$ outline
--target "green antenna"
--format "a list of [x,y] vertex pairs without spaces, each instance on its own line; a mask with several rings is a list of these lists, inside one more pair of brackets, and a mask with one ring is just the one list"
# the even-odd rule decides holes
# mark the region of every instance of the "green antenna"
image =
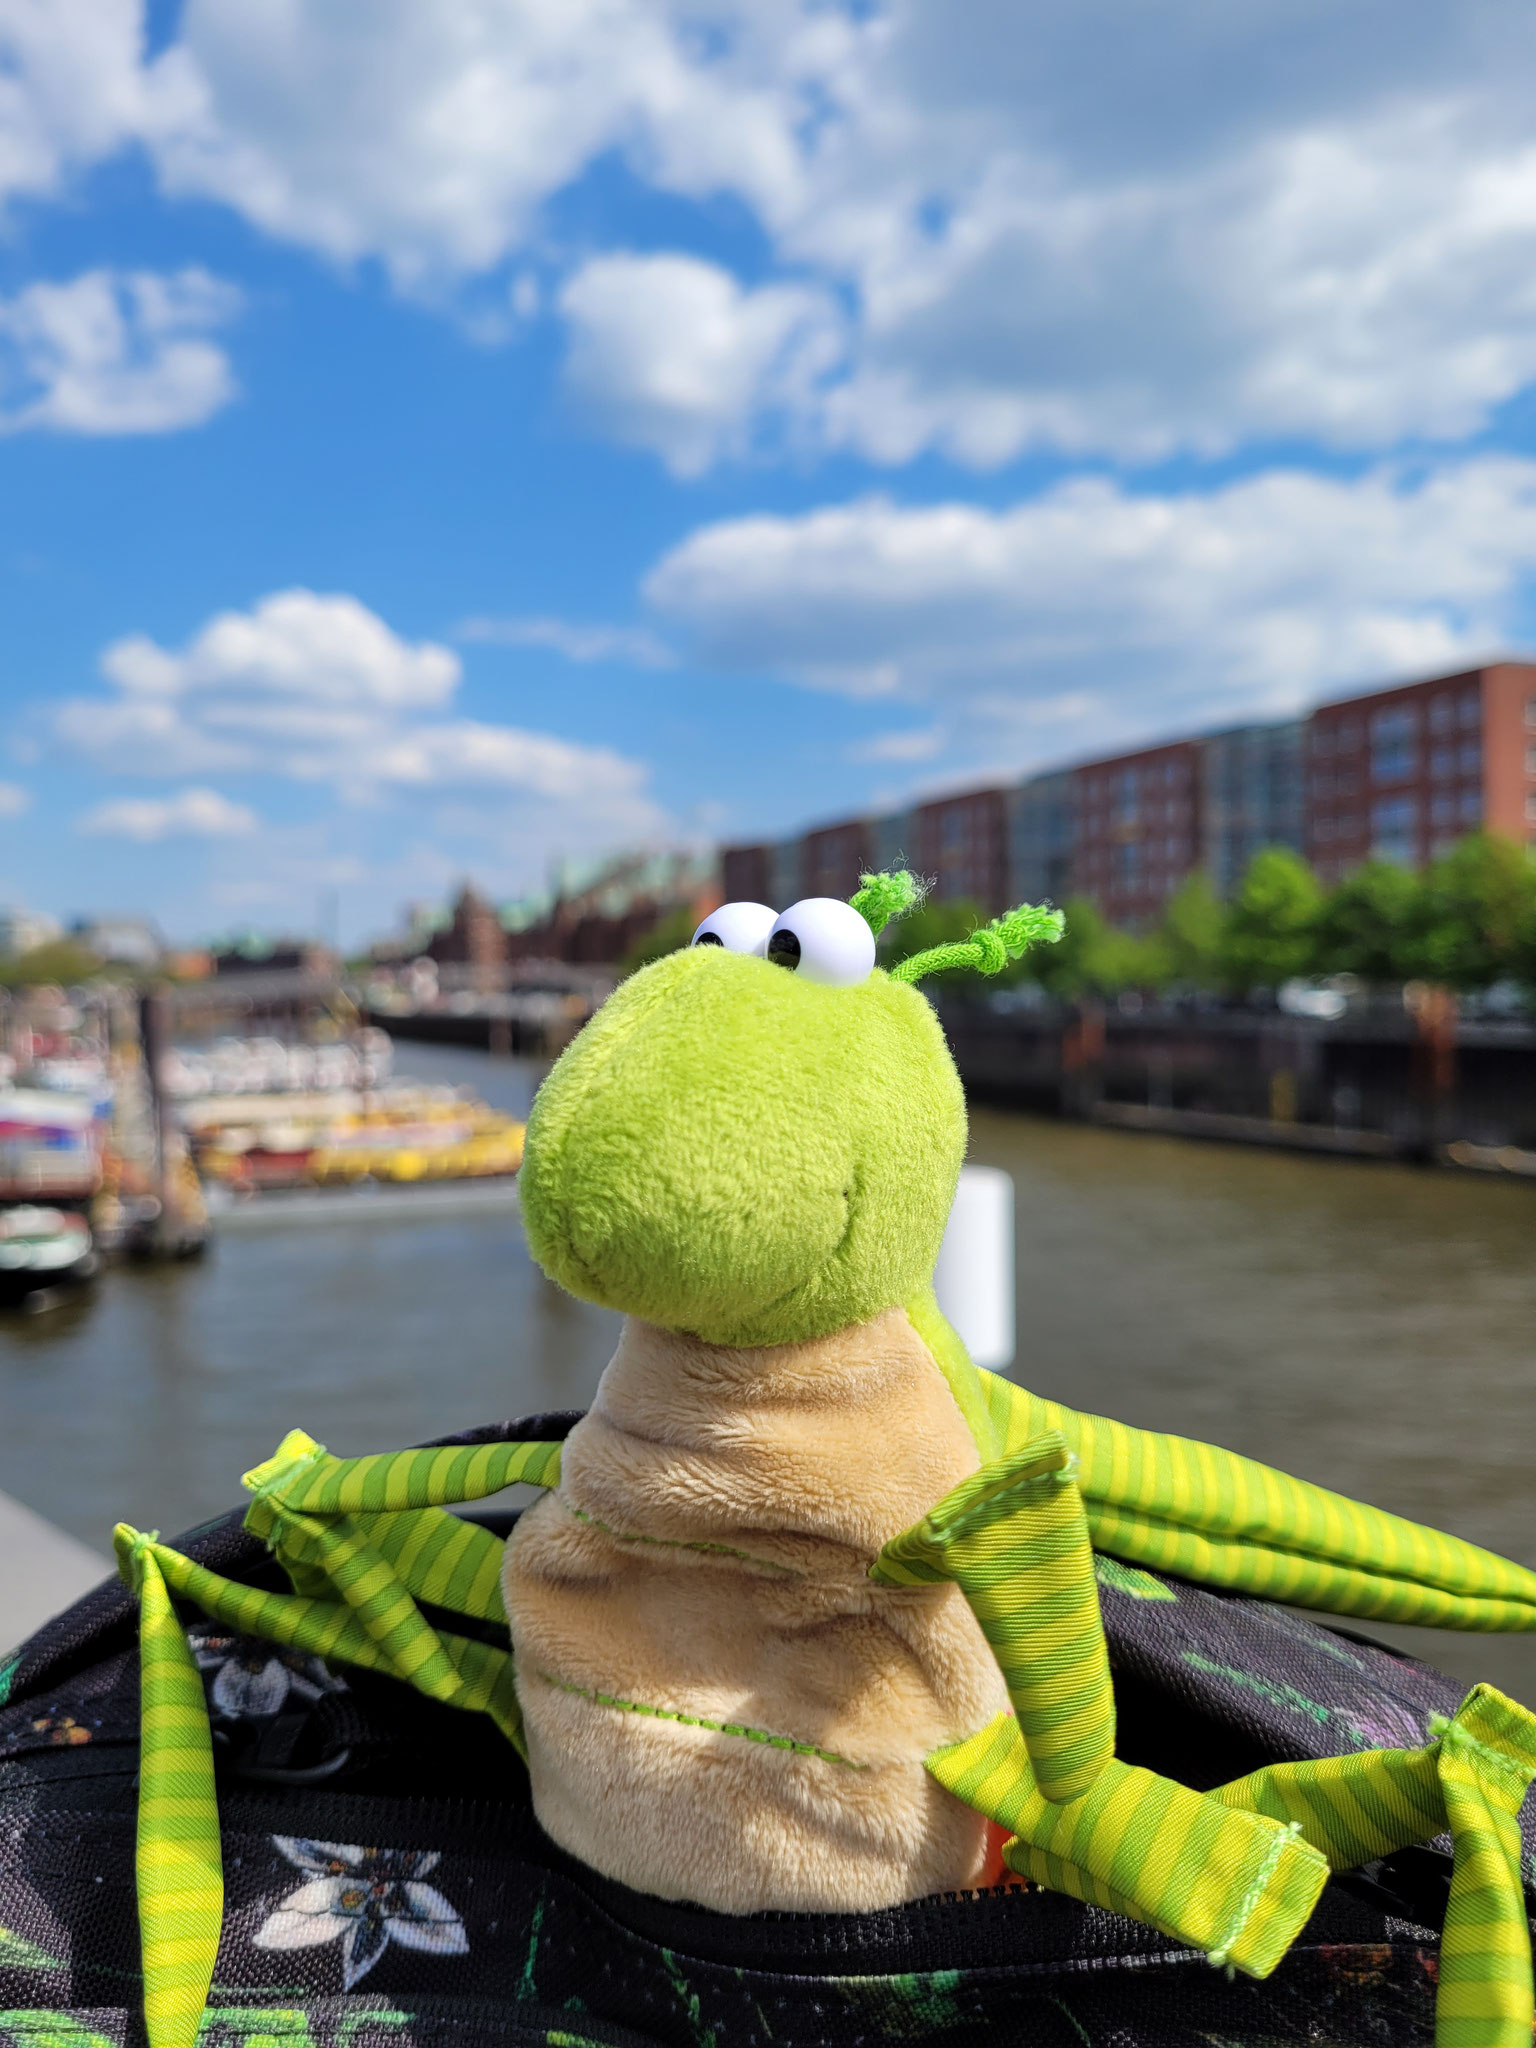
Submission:
[[969,970],[986,975],[996,974],[1011,960],[1019,957],[1034,945],[1059,942],[1066,923],[1062,912],[1045,906],[1025,904],[1015,908],[972,933],[968,939],[939,945],[911,956],[889,969],[890,978],[911,984],[942,971]]

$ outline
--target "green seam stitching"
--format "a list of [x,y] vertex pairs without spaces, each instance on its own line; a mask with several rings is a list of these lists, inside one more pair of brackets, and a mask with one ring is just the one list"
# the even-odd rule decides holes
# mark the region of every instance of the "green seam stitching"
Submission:
[[1078,1461],[1075,1453],[1068,1452],[1066,1460],[1043,1471],[1030,1471],[990,1488],[977,1499],[963,1506],[953,1520],[943,1515],[942,1507],[932,1510],[926,1520],[933,1540],[944,1548],[954,1537],[967,1534],[986,1517],[987,1511],[1009,1503],[1031,1492],[1048,1490],[1073,1483],[1078,1478]]
[[621,1543],[633,1543],[727,1556],[769,1571],[788,1576],[799,1576],[792,1568],[777,1562],[759,1558],[739,1549],[706,1540],[666,1539],[650,1535],[620,1532],[571,1503],[566,1502],[567,1509],[573,1516]]
[[1215,1967],[1224,1967],[1229,1961],[1231,1950],[1241,1936],[1252,1914],[1258,1906],[1288,1844],[1302,1835],[1301,1822],[1292,1822],[1282,1828],[1271,1842],[1258,1871],[1248,1889],[1239,1902],[1224,1939],[1208,1953],[1208,1961]]
[[1470,1733],[1453,1719],[1439,1714],[1431,1714],[1428,1723],[1429,1734],[1445,1745],[1472,1752],[1481,1764],[1493,1774],[1504,1779],[1523,1796],[1536,1770],[1536,1757],[1529,1765],[1495,1748]]
[[564,1680],[551,1672],[540,1670],[537,1675],[555,1688],[606,1707],[742,1738],[770,1747],[808,1756],[862,1772],[870,1766],[812,1744],[740,1724],[724,1723],[685,1712],[620,1698]]

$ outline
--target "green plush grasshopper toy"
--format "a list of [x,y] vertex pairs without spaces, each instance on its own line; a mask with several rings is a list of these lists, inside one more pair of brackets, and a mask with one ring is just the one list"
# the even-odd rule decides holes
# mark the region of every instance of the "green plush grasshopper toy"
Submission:
[[943,967],[988,970],[1061,931],[1060,913],[1024,907],[958,944],[879,970],[874,935],[917,894],[904,874],[869,877],[851,904],[726,905],[677,952],[625,983],[549,1075],[531,1117],[521,1186],[529,1244],[555,1281],[628,1318],[591,1410],[563,1446],[558,1485],[515,1528],[502,1577],[537,1813],[558,1843],[628,1885],[723,1910],[864,1910],[985,1881],[999,1829],[1011,1870],[1147,1919],[1242,1970],[1265,1975],[1306,1920],[1331,1864],[1355,1863],[1447,1826],[1450,1755],[1493,1755],[1479,1826],[1495,1845],[1463,1919],[1486,1915],[1486,1878],[1503,1863],[1503,1918],[1516,1979],[1510,2040],[1530,2034],[1529,1967],[1512,1811],[1536,1765],[1536,1723],[1485,1687],[1436,1750],[1340,1759],[1350,1789],[1330,1808],[1330,1766],[1287,1765],[1207,1796],[1121,1764],[1091,1552],[1348,1615],[1486,1629],[1536,1628],[1536,1573],[1216,1449],[1082,1417],[972,1367],[929,1285],[967,1139],[962,1091],[933,1010],[912,983]]
[[[119,1529],[121,1568],[140,1598],[144,1704],[138,1879],[152,2048],[192,2048],[217,1948],[222,1900],[218,1817],[202,1690],[173,1601],[192,1602],[241,1630],[396,1676],[444,1703],[490,1714],[527,1758],[535,1811],[554,1841],[612,1879],[720,1911],[863,1911],[993,1881],[1004,1872],[1146,1921],[1225,1966],[1263,1978],[1303,1928],[1328,1875],[1449,1832],[1455,1857],[1440,1963],[1439,2048],[1531,2048],[1533,1987],[1516,1815],[1536,1767],[1536,1720],[1491,1688],[1479,1686],[1425,1746],[1272,1766],[1206,1793],[1121,1762],[1093,1555],[1335,1614],[1471,1629],[1536,1629],[1536,1572],[1220,1450],[1078,1414],[974,1367],[937,1307],[930,1283],[967,1139],[963,1094],[934,1012],[913,984],[939,968],[990,971],[1061,931],[1060,913],[1028,907],[886,972],[875,965],[876,934],[918,896],[911,876],[868,876],[852,902],[724,906],[678,951],[627,980],[557,1062],[534,1104],[521,1183],[528,1243],[554,1281],[627,1317],[590,1411],[562,1443],[498,1443],[336,1460],[298,1431],[251,1475],[248,1523],[287,1569],[291,1595],[224,1580],[151,1535]],[[444,1510],[518,1480],[544,1488],[506,1542]]]

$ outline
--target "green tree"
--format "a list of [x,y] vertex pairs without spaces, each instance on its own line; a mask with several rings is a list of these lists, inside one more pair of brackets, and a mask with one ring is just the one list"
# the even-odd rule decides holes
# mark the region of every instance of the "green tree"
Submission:
[[1155,985],[1161,974],[1161,954],[1156,942],[1109,927],[1092,902],[1080,897],[1064,905],[1065,927],[1062,939],[1056,945],[1039,947],[1023,957],[1023,972],[1051,993],[1065,999]]
[[1421,917],[1421,878],[1392,863],[1371,859],[1342,880],[1328,895],[1321,908],[1316,929],[1316,967],[1322,973],[1352,973],[1371,983],[1401,982],[1418,971],[1416,950]]
[[1284,981],[1311,971],[1315,960],[1316,927],[1322,900],[1319,884],[1310,866],[1289,848],[1273,847],[1259,851],[1250,863],[1224,921],[1220,952],[1222,973],[1227,985],[1236,990],[1277,987]]
[[1529,941],[1536,915],[1536,869],[1525,849],[1507,838],[1481,832],[1468,837],[1431,865],[1420,888],[1410,960],[1414,971],[1423,978],[1462,991],[1480,990],[1507,976],[1521,975],[1526,966]]
[[665,914],[649,932],[630,946],[620,964],[623,974],[632,973],[671,952],[688,946],[700,917],[692,907],[684,906]]
[[71,939],[58,937],[0,964],[0,986],[19,987],[53,984],[66,985],[82,982],[101,972],[103,961]]
[[1225,912],[1204,869],[1195,869],[1185,879],[1166,906],[1158,939],[1162,957],[1163,981],[1198,988],[1211,988],[1219,982]]

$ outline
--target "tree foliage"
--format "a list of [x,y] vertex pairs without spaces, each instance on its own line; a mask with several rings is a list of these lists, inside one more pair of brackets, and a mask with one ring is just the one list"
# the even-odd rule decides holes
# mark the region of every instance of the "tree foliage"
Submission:
[[11,987],[79,984],[102,972],[103,961],[72,939],[61,937],[47,942],[0,964],[0,985]]
[[1317,879],[1307,863],[1287,847],[1261,849],[1253,858],[1223,921],[1218,955],[1221,977],[1233,991],[1274,987],[1313,970],[1317,927],[1323,899]]
[[1536,994],[1536,861],[1524,847],[1495,835],[1478,833],[1461,842],[1419,875],[1378,859],[1367,862],[1326,891],[1304,859],[1289,848],[1267,848],[1255,855],[1230,902],[1221,903],[1203,872],[1192,873],[1169,900],[1158,929],[1142,937],[1114,930],[1086,900],[1067,904],[1067,931],[1060,945],[1025,962],[1025,971],[1058,995],[1111,994],[1124,989],[1189,989],[1236,994],[1277,988],[1290,979],[1350,974],[1369,984],[1392,986],[1417,978],[1469,993],[1512,979]]
[[1325,898],[1315,928],[1314,972],[1324,974],[1350,973],[1370,983],[1390,983],[1404,980],[1417,971],[1415,960],[1420,883],[1415,875],[1391,863],[1371,859],[1347,877]]

